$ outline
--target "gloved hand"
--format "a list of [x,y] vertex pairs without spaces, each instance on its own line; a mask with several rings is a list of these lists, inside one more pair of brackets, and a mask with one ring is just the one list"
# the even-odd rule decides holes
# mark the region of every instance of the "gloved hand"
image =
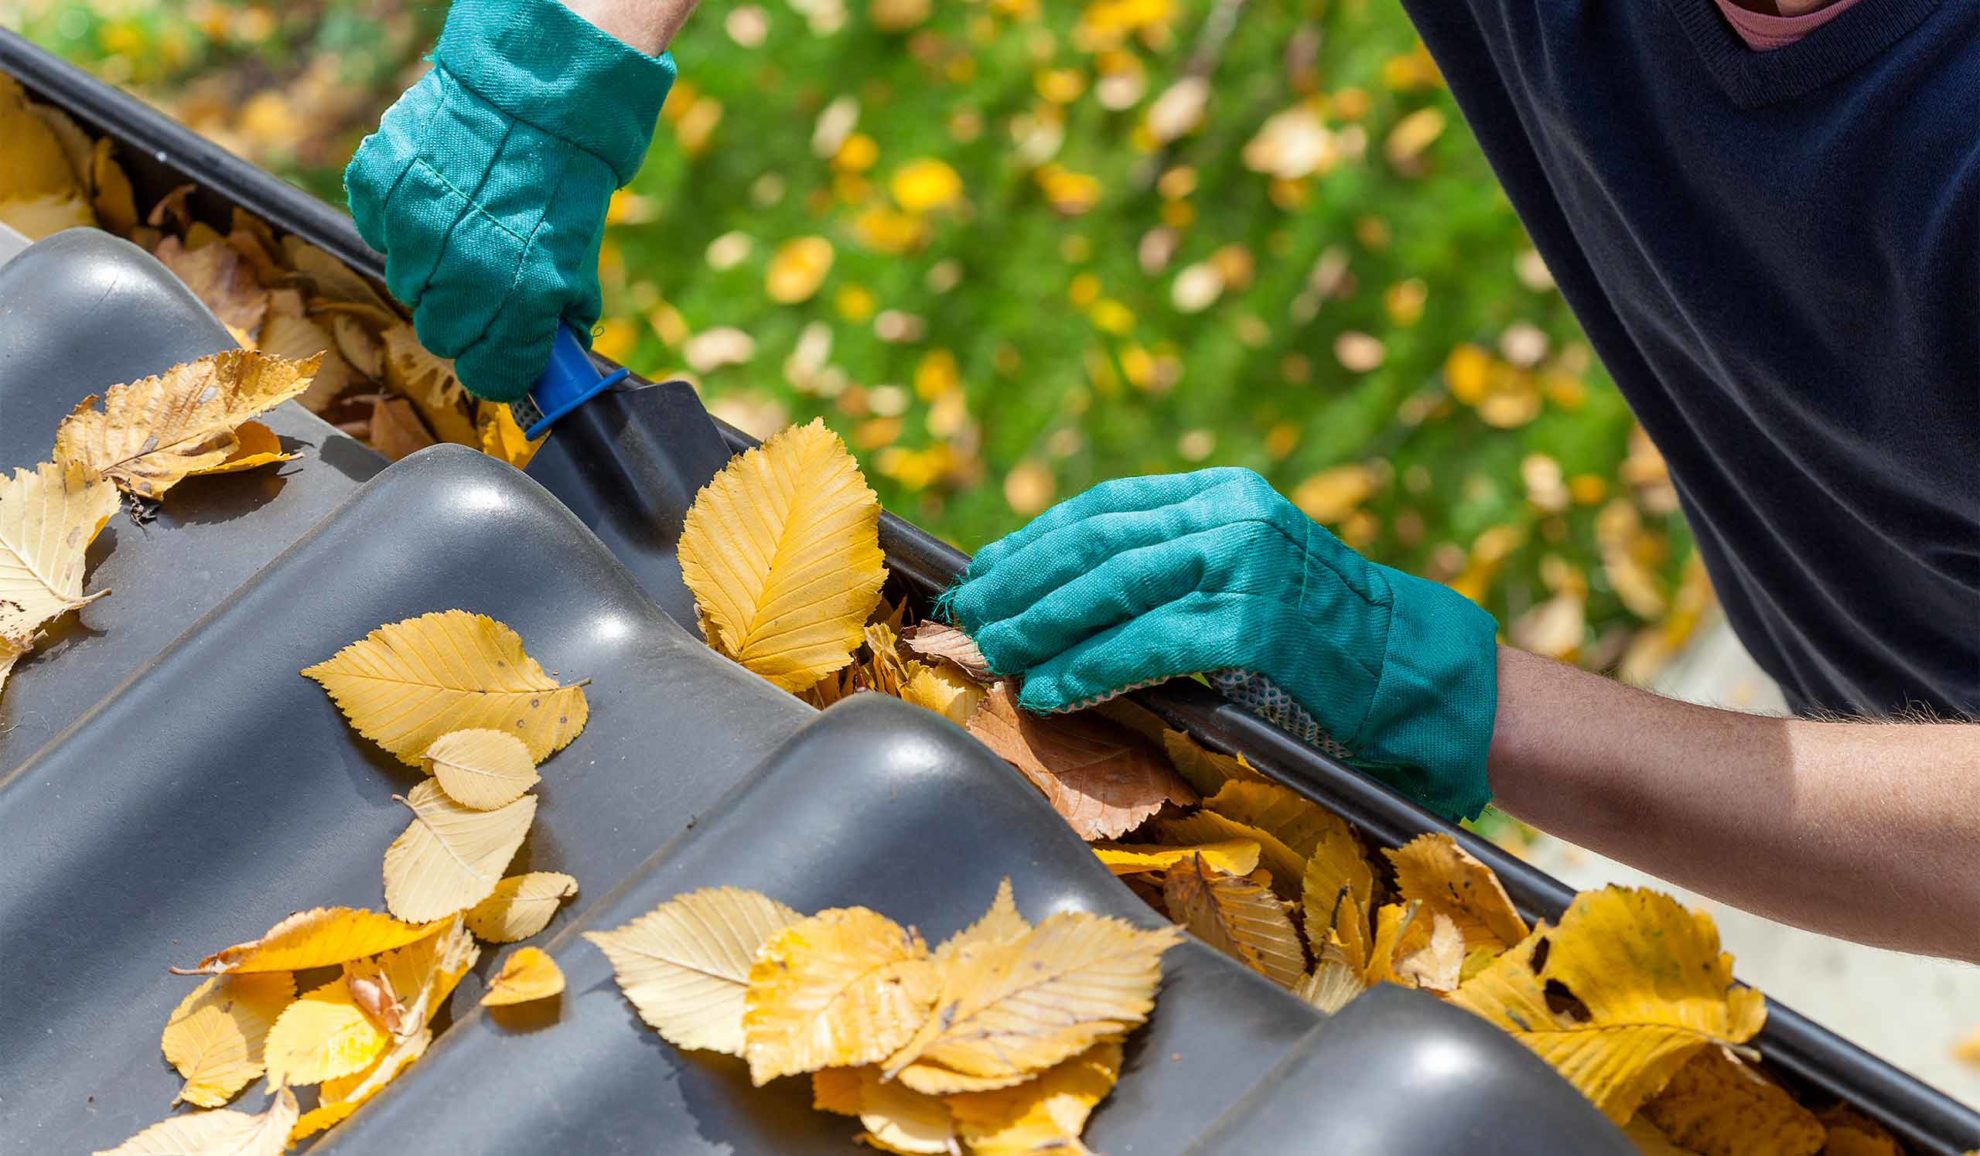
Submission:
[[387,111],[377,132],[364,139],[345,174],[347,196],[365,242],[385,254],[388,289],[413,310],[417,334],[430,351],[453,359],[466,389],[491,401],[513,401],[527,392],[546,367],[560,317],[587,336],[602,309],[596,267],[610,194],[636,173],[676,70],[670,56],[649,57],[597,28],[556,0],[455,0],[434,55],[434,68]]
[[1187,474],[1112,480],[1054,507],[1014,534],[983,548],[941,603],[1000,675],[1024,675],[1019,704],[1037,713],[1074,709],[1138,686],[1199,671],[1281,725],[1313,724],[1347,750],[1351,759],[1448,817],[1473,817],[1490,798],[1485,765],[1496,709],[1496,624],[1480,607],[1442,585],[1369,562],[1303,514],[1252,470],[1221,468]]

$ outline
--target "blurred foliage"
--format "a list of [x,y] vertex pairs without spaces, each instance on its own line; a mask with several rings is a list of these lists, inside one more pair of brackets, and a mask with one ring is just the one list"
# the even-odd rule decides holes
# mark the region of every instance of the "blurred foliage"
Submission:
[[[674,46],[683,70],[644,172],[616,200],[600,269],[608,302],[597,345],[650,377],[676,373],[698,383],[717,413],[757,434],[820,414],[851,443],[888,506],[973,549],[1053,502],[1108,477],[1230,464],[1253,467],[1371,558],[1450,582],[1497,614],[1517,644],[1643,679],[1682,642],[1710,600],[1660,462],[1587,347],[1405,18],[1385,0],[771,0],[706,8]],[[141,94],[240,153],[336,201],[341,165],[386,104],[418,75],[444,10],[389,1],[285,3],[25,0],[19,23],[29,35]]]

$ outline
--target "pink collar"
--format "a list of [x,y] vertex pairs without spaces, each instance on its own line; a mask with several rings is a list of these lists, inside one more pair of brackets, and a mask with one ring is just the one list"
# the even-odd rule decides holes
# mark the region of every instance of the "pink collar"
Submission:
[[1715,0],[1728,22],[1749,48],[1757,52],[1764,52],[1792,44],[1830,21],[1855,4],[1859,0],[1838,0],[1800,15],[1788,16],[1762,14],[1738,6],[1730,0]]

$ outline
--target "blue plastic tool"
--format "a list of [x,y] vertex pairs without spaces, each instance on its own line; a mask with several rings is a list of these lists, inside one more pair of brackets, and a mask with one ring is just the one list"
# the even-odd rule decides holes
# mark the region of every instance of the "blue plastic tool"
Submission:
[[512,414],[530,440],[542,437],[553,424],[595,396],[627,377],[629,371],[623,368],[602,376],[595,367],[579,332],[567,323],[560,323],[548,366],[528,395],[512,404]]

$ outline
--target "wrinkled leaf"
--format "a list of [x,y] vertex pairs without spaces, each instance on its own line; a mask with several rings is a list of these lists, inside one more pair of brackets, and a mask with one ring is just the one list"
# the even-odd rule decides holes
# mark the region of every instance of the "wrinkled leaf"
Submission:
[[1199,853],[1167,870],[1163,892],[1170,917],[1204,942],[1248,965],[1284,987],[1291,988],[1302,980],[1306,971],[1306,954],[1282,902],[1270,891],[1229,872],[1210,867]]
[[943,623],[925,621],[902,631],[900,638],[905,649],[913,656],[927,661],[945,663],[976,683],[989,683],[996,678],[975,642],[960,629]]
[[359,732],[413,767],[436,738],[457,730],[486,727],[521,737],[538,763],[573,740],[587,724],[588,708],[581,684],[561,687],[526,653],[516,632],[487,616],[451,609],[383,626],[302,673],[321,683]]
[[1529,930],[1494,873],[1446,834],[1434,833],[1420,836],[1401,848],[1384,852],[1395,866],[1398,893],[1404,900],[1420,900],[1429,911],[1450,917],[1462,937],[1467,950],[1485,949],[1500,951],[1523,939]]
[[925,944],[917,934],[866,908],[831,909],[781,928],[761,944],[750,969],[744,1001],[743,1032],[752,1079],[759,1086],[779,1076],[831,1066],[857,1066],[885,1059],[921,1027],[935,996],[935,976]]
[[1197,798],[1159,752],[1131,731],[1091,713],[1039,717],[1020,710],[1009,682],[994,685],[967,725],[971,734],[1020,770],[1083,839],[1112,839],[1136,827],[1166,804],[1192,805]]
[[1719,1045],[1700,1050],[1670,1078],[1663,1090],[1643,1103],[1640,1113],[1674,1143],[1703,1156],[1811,1156],[1824,1148],[1825,1126],[1778,1085]]

